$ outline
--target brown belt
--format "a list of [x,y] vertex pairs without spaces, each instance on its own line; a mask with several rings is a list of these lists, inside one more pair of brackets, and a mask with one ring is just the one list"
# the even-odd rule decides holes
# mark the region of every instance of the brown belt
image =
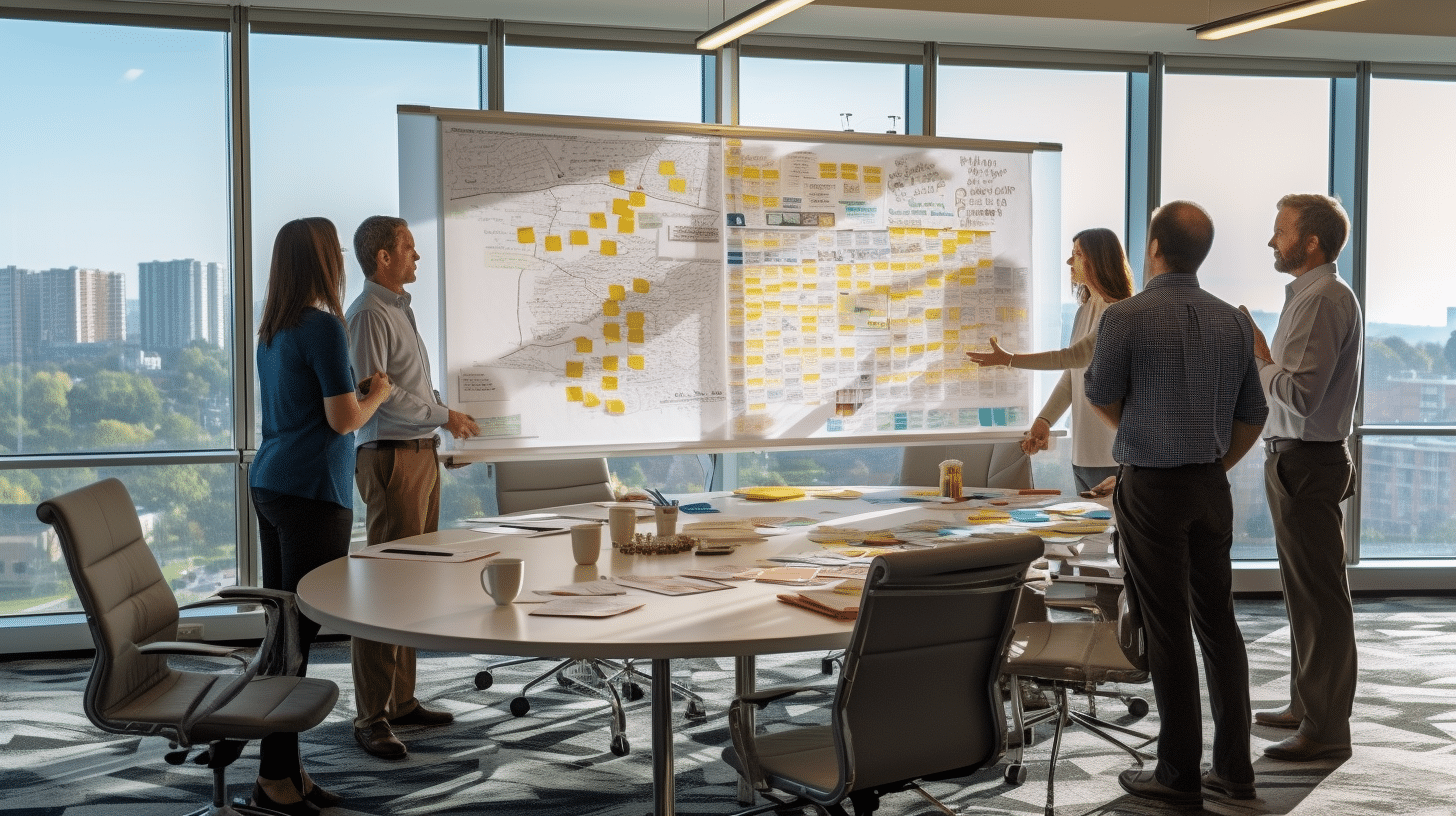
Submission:
[[414,451],[437,450],[441,441],[439,435],[426,438],[403,440],[377,440],[364,443],[358,447],[364,449],[401,449]]

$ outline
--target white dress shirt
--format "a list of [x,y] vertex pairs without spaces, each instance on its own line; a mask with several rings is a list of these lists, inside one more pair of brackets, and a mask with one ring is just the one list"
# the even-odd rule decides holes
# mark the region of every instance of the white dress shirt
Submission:
[[1353,291],[1338,277],[1334,262],[1309,270],[1286,285],[1286,300],[1270,348],[1273,363],[1259,361],[1259,374],[1270,411],[1264,427],[1265,439],[1298,439],[1306,441],[1343,441],[1351,431],[1355,404],[1359,394],[1364,321]]
[[427,438],[449,420],[449,409],[442,403],[433,387],[428,356],[417,329],[408,294],[398,294],[372,281],[366,281],[363,291],[345,312],[354,371],[364,378],[380,370],[389,376],[392,387],[391,394],[370,419],[356,432],[355,445],[381,440],[405,440]]

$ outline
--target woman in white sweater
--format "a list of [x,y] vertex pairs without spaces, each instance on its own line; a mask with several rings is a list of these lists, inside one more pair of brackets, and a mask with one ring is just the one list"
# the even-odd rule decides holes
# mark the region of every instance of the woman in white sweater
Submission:
[[1095,414],[1085,396],[1083,374],[1093,355],[1099,322],[1108,304],[1132,296],[1132,275],[1117,235],[1106,228],[1091,228],[1074,235],[1070,266],[1072,284],[1077,288],[1080,304],[1075,316],[1070,345],[1065,349],[1029,354],[1011,354],[1000,347],[994,337],[990,338],[991,352],[967,352],[972,361],[982,366],[1002,365],[1022,369],[1047,370],[1063,369],[1064,373],[1022,441],[1022,449],[1030,455],[1047,448],[1050,428],[1070,406],[1072,412],[1073,440],[1072,463],[1078,491],[1088,491],[1116,473],[1117,467],[1111,453],[1115,431]]

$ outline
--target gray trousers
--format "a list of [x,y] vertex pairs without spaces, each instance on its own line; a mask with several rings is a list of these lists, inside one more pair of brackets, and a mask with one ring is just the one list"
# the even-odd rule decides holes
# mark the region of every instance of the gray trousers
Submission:
[[1330,744],[1350,744],[1350,720],[1357,680],[1357,659],[1352,608],[1346,573],[1343,517],[1340,502],[1354,494],[1355,472],[1344,443],[1308,443],[1268,455],[1265,466],[1266,490],[1273,523],[1292,644],[1289,714],[1303,718],[1298,731],[1313,741]]
[[[368,544],[372,545],[438,530],[441,482],[435,450],[379,449],[359,448],[356,465],[356,484],[367,507],[366,523]],[[366,728],[379,721],[394,719],[415,709],[420,704],[415,695],[416,655],[413,647],[371,641],[355,637],[351,643],[352,672],[355,686],[356,728]]]

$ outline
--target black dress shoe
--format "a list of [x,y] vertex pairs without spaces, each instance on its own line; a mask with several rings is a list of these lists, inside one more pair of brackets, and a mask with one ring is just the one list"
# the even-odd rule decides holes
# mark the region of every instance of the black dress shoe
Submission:
[[288,816],[318,816],[319,808],[305,800],[289,803],[279,803],[271,798],[260,784],[256,783],[249,803],[254,806],[269,809]]
[[302,799],[320,809],[324,809],[337,806],[344,801],[344,797],[314,784],[307,792],[302,794]]
[[453,714],[447,711],[439,711],[426,709],[423,705],[417,705],[414,709],[389,721],[389,726],[435,726],[448,724],[454,721]]
[[1121,772],[1118,779],[1122,788],[1129,793],[1142,798],[1158,801],[1182,809],[1201,809],[1203,801],[1200,791],[1187,792],[1176,790],[1158,781],[1153,770],[1130,769]]
[[1254,782],[1243,783],[1228,781],[1211,770],[1202,774],[1201,787],[1204,793],[1210,793],[1232,799],[1247,800],[1256,798],[1256,791]]
[[407,747],[395,736],[388,723],[381,721],[373,724],[367,728],[354,728],[355,741],[368,753],[379,758],[395,760],[405,758],[408,753]]
[[1350,745],[1335,743],[1320,743],[1298,733],[1282,741],[1265,747],[1264,754],[1273,759],[1294,762],[1304,762],[1325,759],[1342,759],[1350,757],[1352,752]]
[[1287,708],[1282,710],[1272,711],[1258,711],[1254,713],[1254,724],[1287,729],[1297,729],[1300,725],[1303,719],[1290,714]]

